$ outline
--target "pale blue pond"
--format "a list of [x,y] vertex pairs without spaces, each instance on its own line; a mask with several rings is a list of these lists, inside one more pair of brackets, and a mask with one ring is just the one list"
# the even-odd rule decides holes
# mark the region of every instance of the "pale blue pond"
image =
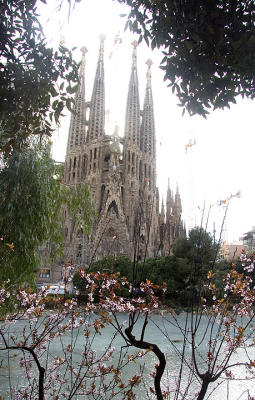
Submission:
[[[175,322],[171,316],[167,315],[169,322],[163,321],[160,315],[153,315],[152,321],[149,321],[145,334],[145,340],[152,343],[156,343],[165,354],[167,361],[167,370],[163,378],[163,384],[169,386],[173,391],[176,386],[178,376],[181,364],[181,357],[184,340],[179,328],[175,326]],[[0,351],[0,394],[4,400],[18,397],[11,397],[9,389],[10,385],[17,387],[26,385],[23,368],[20,368],[19,362],[22,355],[21,352],[15,350],[8,353],[5,351]],[[219,379],[216,384],[211,385],[206,397],[215,400],[221,400],[226,399],[235,400],[248,399],[248,389],[251,395],[255,396],[254,382],[244,380],[226,381]],[[142,359],[127,365],[123,371],[123,378],[124,382],[136,373],[143,369],[143,385],[136,389],[136,399],[155,398],[147,391],[153,384],[153,379],[149,376],[154,367],[155,362],[157,361],[153,354],[149,353]],[[75,345],[72,355],[73,365],[78,365],[85,344],[84,340],[83,329],[75,330],[73,336],[69,333],[60,339],[54,339],[48,351],[49,357],[47,361],[56,356],[63,357],[63,349],[67,344],[71,342]],[[193,399],[200,386],[198,378],[193,374],[192,379],[188,368],[184,364],[179,396],[175,397],[173,392],[168,399]],[[98,355],[102,355],[113,337],[115,331],[112,326],[107,326],[103,330],[101,335],[96,335],[92,345],[92,349],[96,350]],[[204,316],[201,321],[198,336],[198,342],[204,339],[199,349],[199,355],[198,359],[200,363],[208,350],[207,345],[208,339],[203,334],[208,322]],[[117,365],[120,349],[127,359],[125,343],[124,339],[118,334],[113,340],[112,345],[118,350],[113,358],[113,362]],[[21,321],[11,327],[10,335],[19,335],[24,327],[25,322]],[[232,357],[231,362],[234,363],[244,360],[245,356],[245,349],[239,349]],[[113,398],[111,390],[95,394],[94,399],[109,399]],[[143,320],[141,317],[134,332],[139,339]],[[244,372],[240,366],[232,370],[239,378],[243,378]],[[185,314],[178,315],[178,324],[183,328],[185,324]],[[191,347],[188,342],[186,345],[186,358],[188,363],[191,353]],[[127,318],[127,314],[118,314],[119,323],[122,324]],[[250,358],[255,360],[255,348],[251,347],[248,349]],[[90,399],[91,397],[76,395],[73,396],[74,399]],[[189,395],[183,392],[189,383],[190,385]],[[129,355],[134,353],[136,349],[131,348],[127,351]],[[117,399],[123,399],[122,395],[116,395],[113,397]],[[54,399],[49,394],[45,399]],[[36,377],[37,371],[35,367],[34,372]],[[220,383],[219,387],[215,388]]]

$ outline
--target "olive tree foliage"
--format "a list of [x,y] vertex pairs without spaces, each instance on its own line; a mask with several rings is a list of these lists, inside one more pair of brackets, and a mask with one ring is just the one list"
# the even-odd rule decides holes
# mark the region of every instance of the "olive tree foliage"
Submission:
[[177,96],[184,113],[186,109],[191,114],[199,114],[206,117],[210,109],[229,107],[231,103],[235,103],[238,94],[253,99],[255,95],[255,61],[254,57],[255,45],[255,4],[253,0],[153,0],[117,0],[121,3],[130,6],[131,10],[128,16],[127,25],[131,31],[140,35],[139,41],[145,40],[153,48],[161,48],[164,56],[161,62],[161,67],[165,73],[164,78]]
[[60,44],[58,52],[48,47],[40,24],[38,20],[36,0],[23,1],[19,0],[1,0],[0,5],[0,13],[1,17],[0,24],[0,107],[0,150],[6,157],[15,149],[21,150],[31,135],[38,137],[49,136],[53,133],[52,121],[58,122],[63,109],[67,107],[71,111],[73,99],[72,95],[76,90],[79,84],[78,75],[78,64],[72,59],[72,52]]

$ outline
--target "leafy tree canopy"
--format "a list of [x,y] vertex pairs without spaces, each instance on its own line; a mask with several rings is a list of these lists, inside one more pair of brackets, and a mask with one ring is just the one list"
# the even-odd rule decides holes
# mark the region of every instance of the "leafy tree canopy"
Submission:
[[90,267],[90,271],[98,272],[96,271],[111,273],[120,273],[120,277],[125,276],[130,282],[132,279],[132,274],[133,264],[131,260],[126,256],[121,256],[123,255],[117,256],[115,259],[113,255],[108,255],[110,256],[105,257],[101,260],[96,261],[92,263]]
[[[138,280],[139,282],[148,280],[160,286],[165,282],[167,286],[167,290],[165,294],[165,299],[169,299],[178,303],[183,303],[185,306],[187,301],[186,294],[187,289],[190,283],[190,277],[193,270],[193,267],[187,258],[178,258],[175,256],[167,256],[147,259],[145,262],[138,265]],[[118,273],[122,277],[126,277],[129,282],[132,282],[133,276],[133,262],[126,256],[117,256],[116,258],[110,255],[102,259],[92,263],[87,271],[99,272],[111,274],[112,273]],[[73,276],[73,283],[81,293],[79,294],[87,294],[86,286],[78,271]],[[121,295],[125,297],[131,296],[127,289],[124,286],[120,291]],[[157,293],[161,296],[162,292]]]
[[87,184],[79,184],[74,187],[66,186],[67,196],[65,200],[66,208],[68,212],[69,217],[71,220],[71,230],[70,234],[76,236],[78,233],[83,232],[83,234],[89,234],[91,228],[93,223],[96,216],[96,210],[95,212],[93,201]]
[[[34,271],[40,264],[40,257],[42,245],[50,259],[53,259],[62,252],[62,211],[64,203],[68,207],[81,199],[68,187],[61,184],[62,166],[55,164],[50,155],[50,144],[42,143],[25,149],[21,152],[15,151],[9,156],[0,174],[0,230],[1,234],[0,249],[0,281],[8,279],[16,283],[32,282],[34,277]],[[78,189],[84,195],[80,205],[80,215],[84,223],[90,224],[89,215],[92,208],[91,198],[85,186]]]
[[0,99],[0,149],[6,156],[16,149],[21,149],[31,135],[41,136],[45,135],[50,136],[52,132],[52,120],[58,121],[64,106],[71,110],[73,101],[72,94],[77,90],[78,80],[78,66],[72,58],[72,53],[61,44],[57,52],[47,46],[37,15],[36,0],[23,1],[19,0],[2,0],[0,4],[0,13],[1,17],[0,24]]
[[216,257],[217,249],[217,245],[214,241],[212,236],[202,228],[196,227],[190,231],[188,238],[184,237],[179,238],[176,242],[173,247],[173,252],[176,257],[183,258],[187,258],[188,262],[196,266],[200,272],[201,268],[207,271],[212,267],[212,263],[215,261]]
[[187,1],[165,0],[117,0],[121,3],[129,5],[131,10],[128,16],[127,26],[134,32],[140,34],[140,41],[144,39],[153,48],[157,47],[162,49],[164,56],[161,63],[161,67],[165,72],[165,78],[172,89],[177,95],[180,101],[180,106],[191,114],[199,114],[205,117],[211,107],[215,109],[219,108],[230,107],[230,103],[235,103],[236,96],[240,94],[249,98],[253,99],[255,95],[255,61],[254,57],[255,47],[255,4],[253,0],[191,0]]
[[42,146],[26,148],[22,153],[14,151],[8,159],[6,164],[0,174],[0,184],[1,188],[0,197],[0,230],[2,238],[0,250],[1,256],[1,280],[9,279],[13,280],[18,279],[19,282],[24,282],[32,279],[34,269],[39,263],[39,249],[42,244],[49,244],[49,252],[53,256],[61,242],[61,229],[60,210],[62,199],[62,188],[60,187],[58,179],[54,179],[60,174],[60,167],[55,165],[53,161],[50,157],[49,146]]
[[167,285],[167,289],[166,296],[172,294],[176,295],[177,291],[185,290],[186,285],[187,286],[191,272],[191,267],[189,261],[185,258],[178,258],[175,256],[168,256],[162,257],[149,259],[145,261],[144,268],[144,277],[157,284],[162,285],[164,281]]

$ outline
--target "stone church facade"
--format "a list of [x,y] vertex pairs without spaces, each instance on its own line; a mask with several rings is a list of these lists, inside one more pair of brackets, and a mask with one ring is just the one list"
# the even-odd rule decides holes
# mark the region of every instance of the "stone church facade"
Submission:
[[80,69],[80,86],[75,99],[75,113],[71,117],[65,163],[64,183],[72,188],[82,183],[87,183],[91,193],[97,213],[90,235],[85,237],[80,233],[76,233],[72,238],[71,222],[69,216],[65,218],[63,229],[65,240],[64,246],[66,255],[74,264],[90,263],[92,259],[99,259],[110,254],[134,256],[139,260],[153,256],[170,254],[172,245],[175,239],[185,233],[181,217],[182,211],[180,194],[178,188],[174,196],[168,184],[166,200],[166,207],[162,202],[161,211],[159,205],[159,194],[156,185],[156,147],[155,128],[151,80],[151,60],[147,61],[147,82],[144,101],[142,110],[140,104],[137,65],[137,43],[133,41],[133,49],[131,71],[127,99],[124,134],[121,138],[116,130],[110,134],[105,133],[104,37],[102,35],[91,100],[87,102],[85,96],[85,57],[86,49],[82,48],[82,61]]

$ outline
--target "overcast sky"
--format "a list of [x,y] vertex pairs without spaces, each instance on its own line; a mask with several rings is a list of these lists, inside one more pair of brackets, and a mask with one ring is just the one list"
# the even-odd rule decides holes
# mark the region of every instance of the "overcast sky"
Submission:
[[[228,241],[236,240],[255,225],[254,206],[254,161],[255,141],[253,116],[254,102],[240,99],[237,104],[228,109],[212,112],[206,120],[201,117],[182,116],[182,110],[178,105],[178,98],[171,91],[163,80],[163,73],[159,68],[161,57],[160,51],[152,51],[142,43],[138,48],[138,69],[140,89],[140,101],[142,109],[146,79],[146,68],[145,61],[150,57],[153,61],[152,79],[157,143],[157,181],[162,197],[166,191],[168,176],[174,190],[178,181],[183,204],[184,216],[188,225],[191,220],[199,226],[204,200],[207,208],[212,205],[209,229],[211,229],[214,221],[216,225],[216,235],[219,234],[224,208],[217,206],[217,201],[223,199],[241,190],[241,199],[233,198],[230,204],[227,221]],[[57,45],[62,35],[67,46],[86,46],[88,50],[86,57],[86,101],[90,99],[98,55],[100,33],[104,33],[107,37],[105,44],[106,109],[110,110],[109,124],[105,132],[111,134],[116,122],[120,127],[120,135],[123,135],[124,120],[128,85],[131,67],[132,41],[136,38],[128,32],[124,32],[125,19],[118,16],[126,12],[125,7],[112,0],[84,0],[73,9],[69,21],[67,9],[57,12],[48,5],[40,8],[43,18],[43,27],[51,45]],[[53,157],[59,161],[64,160],[68,130],[69,117],[65,117],[54,137]],[[114,46],[114,36],[119,33],[122,40],[121,44]],[[185,145],[191,140],[197,143],[185,153]],[[76,50],[76,58],[80,60],[80,51]]]

